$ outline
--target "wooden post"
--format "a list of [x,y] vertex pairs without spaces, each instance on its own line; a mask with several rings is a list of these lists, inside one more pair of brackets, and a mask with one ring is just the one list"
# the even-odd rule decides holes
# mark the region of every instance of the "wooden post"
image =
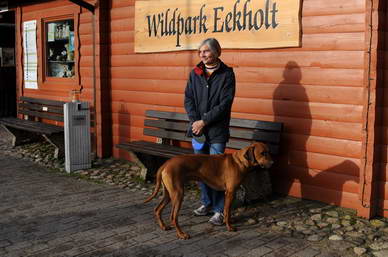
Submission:
[[364,77],[365,93],[363,119],[363,127],[362,148],[363,154],[360,171],[360,178],[359,182],[360,188],[359,193],[360,205],[358,209],[358,215],[367,218],[373,217],[376,213],[376,194],[377,190],[376,181],[377,168],[376,163],[377,156],[376,145],[377,113],[377,98],[378,76],[377,77],[378,66],[379,29],[381,25],[379,22],[379,13],[378,11],[382,4],[382,0],[368,0],[366,4],[365,54],[364,63]]
[[112,151],[111,112],[111,91],[109,85],[109,58],[110,54],[109,47],[109,37],[110,33],[109,26],[109,5],[110,1],[99,1],[99,3],[95,10],[95,16],[96,26],[94,30],[96,39],[95,52],[95,68],[96,70],[94,75],[96,84],[94,88],[95,92],[95,118],[96,120],[95,125],[97,141],[96,144],[97,157],[104,157],[111,156]]

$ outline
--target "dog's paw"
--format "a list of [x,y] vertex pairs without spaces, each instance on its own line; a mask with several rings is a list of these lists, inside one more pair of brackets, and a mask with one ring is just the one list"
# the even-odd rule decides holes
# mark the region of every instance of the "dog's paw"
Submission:
[[236,232],[237,230],[235,227],[231,226],[227,226],[227,230],[230,232]]
[[164,226],[160,228],[164,231],[167,231],[172,229],[171,226]]
[[190,237],[187,233],[181,232],[183,233],[177,233],[177,237],[180,239],[186,240],[190,238]]

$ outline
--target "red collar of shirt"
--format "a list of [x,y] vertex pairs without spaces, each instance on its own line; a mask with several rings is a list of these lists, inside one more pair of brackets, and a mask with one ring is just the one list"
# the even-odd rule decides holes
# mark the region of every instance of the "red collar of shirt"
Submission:
[[194,72],[198,75],[200,76],[204,74],[204,70],[205,68],[203,63],[202,62],[200,63],[194,68]]

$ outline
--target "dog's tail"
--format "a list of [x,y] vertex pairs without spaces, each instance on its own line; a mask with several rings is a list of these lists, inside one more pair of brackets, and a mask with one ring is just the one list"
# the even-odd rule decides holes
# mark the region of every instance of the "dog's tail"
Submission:
[[162,181],[162,172],[164,169],[164,165],[165,167],[164,163],[159,169],[157,172],[156,177],[156,182],[154,190],[151,196],[147,198],[144,202],[145,203],[146,203],[152,200],[158,193],[159,192]]

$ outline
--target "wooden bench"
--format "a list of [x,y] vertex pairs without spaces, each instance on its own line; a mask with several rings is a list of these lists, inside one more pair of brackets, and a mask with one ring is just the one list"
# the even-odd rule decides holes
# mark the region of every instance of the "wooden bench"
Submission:
[[[177,155],[188,154],[193,154],[192,148],[184,148],[176,145],[180,141],[184,141],[191,142],[191,138],[186,136],[189,120],[187,115],[183,113],[156,111],[154,110],[148,110],[145,115],[143,135],[152,136],[156,138],[155,142],[144,141],[144,140],[121,143],[115,147],[135,153],[141,164],[145,166],[146,170],[142,172],[143,179],[150,178],[155,175],[156,171],[167,159]],[[240,149],[249,145],[254,141],[258,141],[266,143],[269,147],[271,154],[276,156],[280,151],[280,141],[283,124],[279,122],[274,122],[232,118],[230,122],[230,139],[227,144],[227,148]],[[240,188],[236,193],[236,200],[243,203],[253,200],[262,199],[268,196],[272,191],[268,170],[267,172],[251,173]]]
[[[186,136],[189,120],[187,115],[183,113],[157,111],[153,110],[147,110],[144,122],[145,127],[143,133],[144,135],[156,137],[158,142],[140,141],[127,142],[116,145],[116,147],[125,150],[134,152],[147,169],[148,174],[154,174],[160,165],[164,162],[166,158],[170,158],[177,155],[194,153],[191,148],[184,148],[177,146],[173,142],[182,141],[186,141],[191,142],[191,138]],[[265,143],[269,146],[271,154],[278,154],[280,139],[282,128],[282,123],[276,122],[262,121],[232,118],[230,124],[230,132],[231,138],[227,144],[227,148],[240,149],[251,144],[252,141],[260,141]],[[163,157],[162,159],[154,157]]]
[[66,102],[58,101],[26,97],[20,97],[18,103],[18,114],[23,115],[23,119],[12,117],[0,118],[0,124],[8,133],[12,139],[12,146],[22,145],[20,144],[30,143],[39,140],[43,136],[45,140],[46,140],[55,147],[55,152],[54,154],[55,158],[62,157],[64,156],[64,127],[41,122],[44,120],[48,120],[62,122],[64,121],[63,106]]

